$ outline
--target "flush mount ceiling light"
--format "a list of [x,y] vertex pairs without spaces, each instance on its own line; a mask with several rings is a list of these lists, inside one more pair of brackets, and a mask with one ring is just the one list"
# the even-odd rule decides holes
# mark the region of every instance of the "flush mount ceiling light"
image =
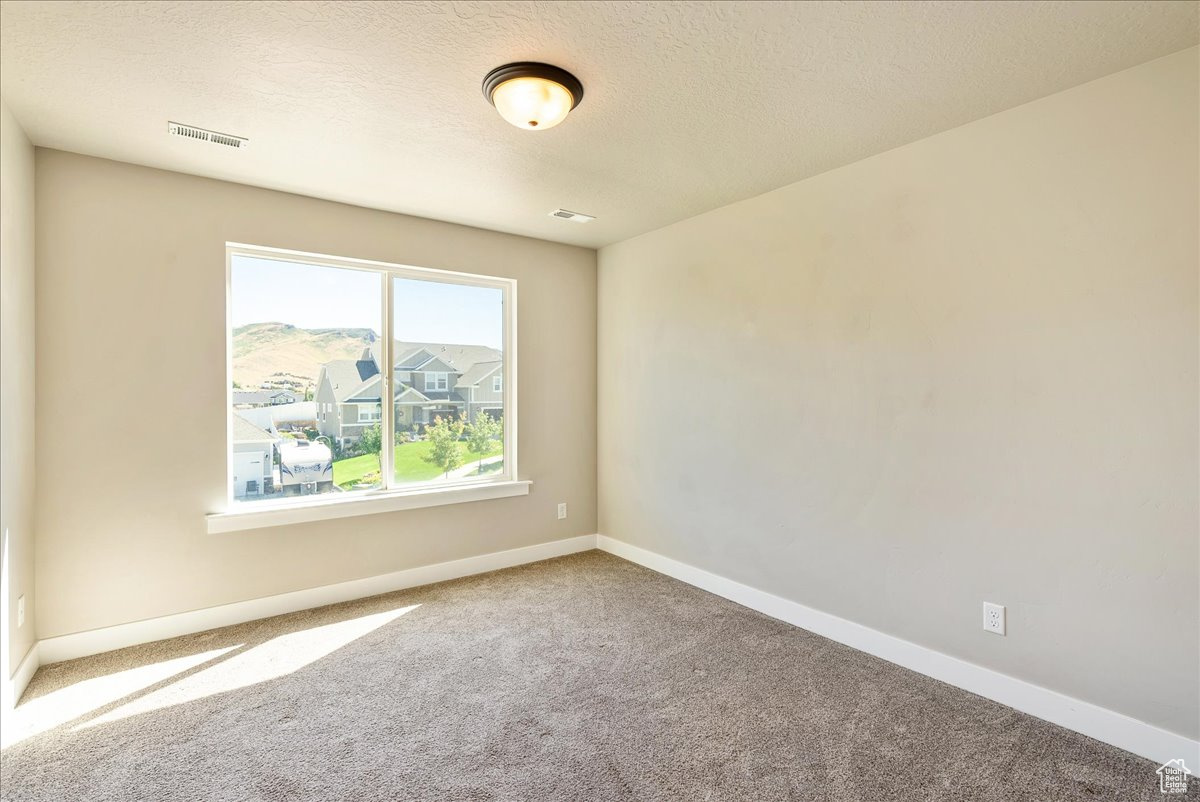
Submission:
[[583,86],[577,78],[563,69],[547,64],[535,62],[516,62],[497,67],[487,74],[483,81],[483,93],[505,120],[517,127],[529,130],[544,130],[559,124],[583,98]]

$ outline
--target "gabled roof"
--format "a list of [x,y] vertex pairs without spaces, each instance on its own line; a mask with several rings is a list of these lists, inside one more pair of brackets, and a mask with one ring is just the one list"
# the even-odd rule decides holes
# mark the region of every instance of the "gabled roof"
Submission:
[[502,367],[502,361],[498,360],[481,362],[475,364],[458,379],[457,386],[469,386],[476,385],[481,381],[494,373]]
[[449,360],[445,360],[437,356],[431,356],[423,362],[412,369],[412,371],[430,373],[447,373],[460,374],[462,371],[455,368],[455,366],[449,363]]
[[[413,394],[416,400],[429,401],[448,401],[458,403],[465,403],[465,399],[457,391],[436,391],[426,390],[422,391],[411,385],[398,382],[393,389],[395,400],[406,394]],[[341,403],[380,403],[380,377],[375,377],[362,385]]]
[[382,376],[377,375],[364,382],[354,389],[352,393],[343,399],[339,399],[339,401],[350,403],[359,402],[370,402],[379,403],[380,397]]
[[[381,394],[381,376],[375,376],[358,387],[351,395],[344,399],[345,403],[363,402],[368,403],[379,403]],[[415,393],[419,398],[428,400],[429,396],[423,394],[412,385],[401,382],[397,382],[393,388],[393,394],[396,399],[407,391]]]
[[[411,343],[396,341],[393,345],[393,354],[397,356],[396,368],[402,370],[419,370],[423,365],[434,364],[440,373],[445,366],[461,376],[474,375],[473,384],[488,375],[502,364],[502,352],[489,346],[449,344]],[[378,402],[380,398],[380,378],[377,366],[380,344],[376,342],[366,349],[358,360],[332,360],[323,366],[337,403]],[[427,396],[435,400],[460,400],[460,396],[434,393]],[[485,363],[492,366],[481,373],[474,372],[474,367]],[[394,392],[398,397],[404,385],[397,383]]]
[[401,384],[396,387],[395,400],[399,401],[402,399],[409,403],[414,402],[418,403],[422,402],[429,401],[429,398],[414,387],[405,384]]
[[[413,342],[393,341],[392,352],[395,367],[407,370],[416,370],[431,358],[437,358],[449,366],[457,373],[464,373],[476,363],[486,361],[496,361],[502,359],[502,352],[497,349],[480,345],[452,344]],[[370,347],[373,358],[378,361],[380,342],[375,342]],[[421,351],[428,353],[428,358],[418,359]]]
[[279,438],[267,431],[250,422],[235,411],[233,415],[233,422],[232,439],[234,443],[245,442],[273,442]]
[[395,360],[395,367],[402,370],[411,369],[426,362],[432,357],[431,353],[421,347],[411,347],[406,349],[402,349],[403,344],[398,342],[394,344],[393,353]]
[[360,360],[334,360],[327,363],[323,366],[337,402],[341,402],[351,397],[367,382],[374,377],[378,377],[378,371],[373,360]]
[[454,391],[425,391],[425,395],[431,402],[447,402],[457,404],[465,404],[465,400],[461,395]]

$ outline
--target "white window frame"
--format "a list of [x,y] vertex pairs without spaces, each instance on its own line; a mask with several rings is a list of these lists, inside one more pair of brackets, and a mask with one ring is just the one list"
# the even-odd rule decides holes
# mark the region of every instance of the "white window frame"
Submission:
[[503,373],[498,373],[492,376],[492,388],[493,392],[503,392]]
[[[414,488],[394,483],[394,452],[385,446],[381,455],[381,472],[386,485],[378,489],[252,502],[238,501],[233,498],[233,465],[232,414],[227,414],[226,451],[226,500],[224,509],[207,515],[208,532],[217,533],[423,507],[527,495],[532,482],[519,479],[517,460],[517,398],[515,377],[517,368],[517,281],[510,278],[226,242],[226,374],[227,410],[232,409],[232,264],[235,256],[240,256],[372,272],[379,275],[382,299],[381,364],[388,367],[381,375],[383,399],[391,399],[393,390],[392,319],[393,292],[392,277],[500,289],[503,312],[503,401],[505,420],[503,441],[504,469],[496,475]],[[394,404],[386,404],[380,415],[383,443],[392,443],[394,426]]]
[[[358,412],[357,422],[361,424],[364,423],[370,423],[381,422],[382,418],[382,405],[375,407],[365,404],[360,404],[357,406]],[[366,411],[366,416],[363,415]]]
[[[424,391],[448,391],[448,373],[444,372],[426,372],[424,375]],[[432,386],[430,381],[431,377],[434,379]]]

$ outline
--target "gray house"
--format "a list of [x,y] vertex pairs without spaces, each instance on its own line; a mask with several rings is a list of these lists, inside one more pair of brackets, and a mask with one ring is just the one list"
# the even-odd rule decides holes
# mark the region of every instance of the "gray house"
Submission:
[[[501,351],[486,346],[447,344],[394,342],[393,347],[394,364],[393,397],[396,427],[400,429],[432,423],[436,417],[456,417],[472,421],[483,411],[498,419],[503,415],[503,365]],[[358,439],[363,430],[380,422],[382,414],[379,342],[363,350],[358,360],[335,360],[322,366],[316,383],[317,429],[343,445]]]
[[261,388],[257,389],[233,389],[232,394],[232,403],[236,408],[270,406],[296,403],[298,399],[297,394],[291,390],[268,388]]

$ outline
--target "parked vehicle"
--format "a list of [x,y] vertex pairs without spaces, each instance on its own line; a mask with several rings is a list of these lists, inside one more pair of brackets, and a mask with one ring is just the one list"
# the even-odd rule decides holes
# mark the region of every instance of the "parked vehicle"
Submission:
[[335,488],[333,482],[333,463],[331,449],[322,442],[293,439],[284,439],[277,446],[279,454],[280,491],[285,495],[302,495],[332,492]]

